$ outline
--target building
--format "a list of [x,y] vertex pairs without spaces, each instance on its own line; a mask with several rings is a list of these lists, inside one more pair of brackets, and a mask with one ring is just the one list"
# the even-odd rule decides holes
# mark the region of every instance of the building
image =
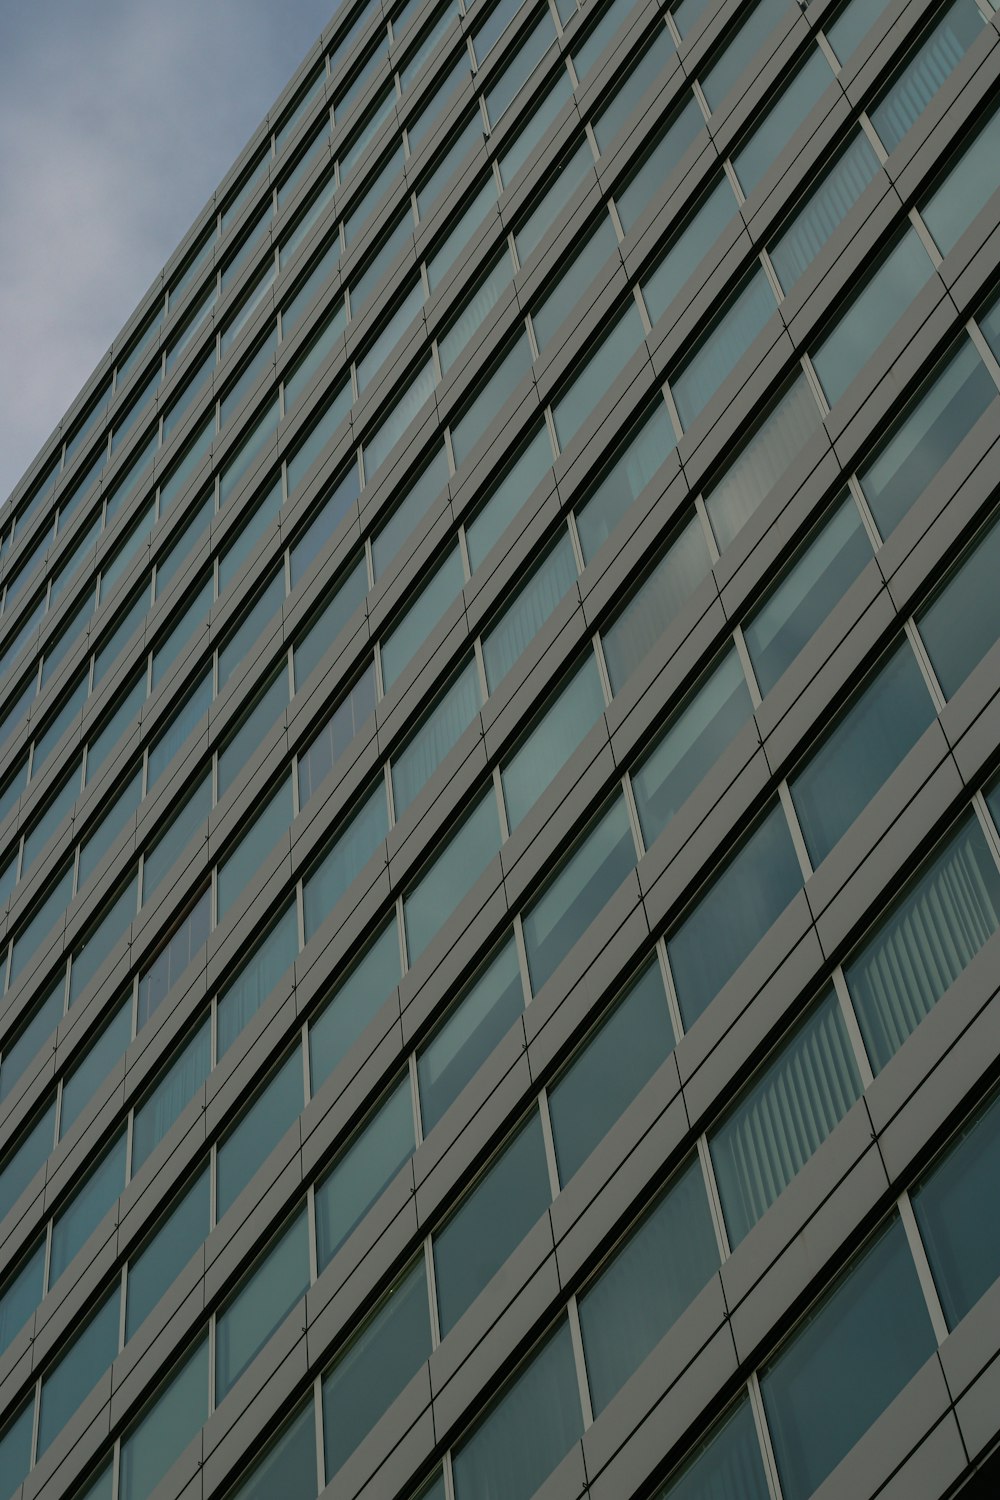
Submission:
[[987,0],[756,0],[541,1],[367,3],[340,11],[1,514],[3,1006],[0,1010],[0,1500],[443,1500],[784,1500],[996,1494],[991,1455],[1000,1427],[1000,1027],[994,998],[1000,941],[1000,530],[995,467],[1000,435],[1000,23]]

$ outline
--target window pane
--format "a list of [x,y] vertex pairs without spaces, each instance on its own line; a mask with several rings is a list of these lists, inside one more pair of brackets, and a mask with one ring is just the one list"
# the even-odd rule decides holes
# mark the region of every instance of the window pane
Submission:
[[0,1289],[0,1354],[6,1351],[15,1337],[34,1313],[42,1298],[45,1256],[45,1242],[44,1238],[8,1278]]
[[789,780],[789,788],[813,867],[818,867],[935,718],[934,707],[908,641],[904,637],[878,669],[803,766]]
[[549,1107],[560,1181],[566,1184],[672,1051],[674,1040],[661,974],[655,960],[647,965],[594,1031],[549,1092]]
[[[329,648],[363,603],[367,589],[367,569],[363,553],[327,594],[327,600],[294,643],[294,666],[297,691],[301,689],[320,665]],[[300,549],[313,560],[323,548],[326,534],[314,535],[310,526],[293,548],[293,573]]]
[[490,1055],[496,1045],[522,1013],[524,1004],[519,968],[513,938],[508,939],[455,1005],[439,1028],[416,1057],[423,1133],[427,1135]]
[[303,1071],[301,1050],[297,1046],[281,1064],[218,1147],[216,1167],[216,1221],[220,1221],[284,1134],[297,1119],[303,1107]]
[[397,503],[372,540],[372,556],[375,578],[381,577],[395,554],[441,494],[448,482],[448,469],[444,446],[439,443],[435,448],[432,456],[414,479],[408,482]]
[[123,1055],[131,1039],[132,1019],[131,991],[123,1004],[119,1005],[110,1019],[64,1080],[60,1113],[60,1138],[64,1138]]
[[53,1148],[55,1121],[55,1099],[53,1090],[50,1102],[46,1104],[22,1131],[0,1166],[0,1220],[5,1218],[46,1160]]
[[602,634],[604,653],[613,692],[618,693],[642,659],[663,633],[700,582],[710,571],[712,563],[700,521],[693,513],[672,541],[661,558],[614,621]]
[[926,33],[879,102],[869,109],[869,116],[885,146],[891,151],[899,144],[981,32],[984,22],[974,0],[954,0],[939,21]]
[[483,1496],[502,1495],[504,1500],[528,1500],[583,1433],[576,1371],[568,1323],[563,1317],[553,1333],[519,1373],[477,1428],[454,1452],[453,1469],[456,1500],[482,1500]]
[[873,1070],[880,1071],[974,957],[1000,923],[1000,876],[978,823],[971,813],[924,866],[910,887],[843,970],[856,1011]]
[[97,921],[91,926],[83,940],[73,951],[70,978],[69,1002],[71,1007],[84,991],[121,939],[125,936],[136,913],[138,884],[137,875],[132,875],[112,898]]
[[765,1478],[760,1449],[749,1401],[744,1395],[732,1410],[716,1423],[694,1453],[690,1455],[660,1493],[657,1500],[768,1500],[770,1492]]
[[935,1338],[899,1217],[893,1216],[760,1374],[760,1386],[785,1500],[805,1500],[884,1410],[935,1348]]
[[332,770],[336,762],[352,742],[356,734],[375,710],[374,664],[369,662],[359,679],[335,707],[313,737],[299,752],[297,758],[300,809],[304,807]]
[[530,371],[532,360],[530,348],[526,335],[517,338],[491,366],[483,382],[473,397],[449,423],[456,466],[461,466],[484,434],[496,415],[504,406]]
[[269,1247],[260,1262],[242,1280],[238,1290],[216,1316],[216,1400],[221,1401],[295,1304],[304,1294],[309,1284],[309,1253],[306,1211],[303,1207],[289,1225]]
[[729,650],[672,720],[666,732],[632,774],[632,785],[644,842],[648,848],[665,829],[684,802],[753,714],[753,706],[736,650]]
[[250,1473],[229,1496],[227,1500],[271,1500],[279,1492],[283,1500],[314,1500],[318,1489],[314,1406],[311,1396],[263,1456],[255,1461]]
[[993,646],[1000,635],[1000,602],[997,595],[996,582],[1000,565],[1000,522],[995,521],[977,539],[974,545],[918,618],[919,629],[942,689],[950,699],[972,670]]
[[706,262],[708,251],[738,211],[734,194],[726,178],[721,176],[674,240],[664,256],[640,284],[651,320],[655,324],[663,315],[694,272]]
[[218,750],[218,795],[220,802],[243,769],[252,761],[264,738],[281,717],[289,701],[287,664],[282,660],[277,670],[253,700],[246,715],[235,731],[228,735]]
[[577,529],[585,562],[589,563],[618,522],[656,473],[676,444],[673,428],[661,399],[657,397],[630,432],[595,486],[575,511]]
[[947,254],[957,243],[961,236],[994,193],[1000,188],[1000,112],[994,111],[987,121],[978,128],[937,188],[920,207],[921,216],[943,253]]
[[293,816],[291,781],[285,776],[265,804],[220,861],[217,872],[217,897],[218,917],[221,921],[283,835],[287,845],[287,831]]
[[332,1477],[384,1413],[431,1353],[431,1336],[425,1267],[422,1256],[400,1277],[367,1324],[323,1378],[322,1395],[327,1481]]
[[594,132],[601,154],[606,155],[609,146],[626,124],[641,99],[663,75],[675,51],[672,35],[659,22],[651,34],[645,39],[640,54],[632,59],[627,70],[617,83],[614,94],[591,119]]
[[774,295],[762,271],[756,269],[716,319],[713,326],[694,353],[670,382],[678,414],[684,429],[688,429],[740,360],[769,320],[776,307]]
[[601,268],[617,250],[617,241],[610,218],[605,212],[593,225],[582,245],[572,247],[572,259],[561,271],[557,280],[548,287],[545,294],[531,310],[532,324],[539,349],[544,348],[553,338],[558,329],[576,306],[585,290],[593,281]]
[[126,1135],[123,1131],[105,1152],[66,1207],[55,1217],[52,1227],[48,1285],[52,1288],[114,1204],[125,1187]]
[[883,538],[889,536],[959,446],[984,411],[997,397],[997,388],[970,341],[964,338],[916,401],[895,426],[877,457],[858,472],[862,487]]
[[117,1352],[120,1305],[120,1290],[117,1281],[111,1292],[75,1335],[56,1365],[47,1372],[42,1381],[36,1454],[36,1462],[110,1366]]
[[486,869],[491,860],[499,852],[500,838],[496,801],[492,784],[404,898],[404,917],[407,946],[411,965],[417,959]]
[[870,29],[879,15],[885,10],[889,0],[849,0],[832,22],[824,24],[824,31],[841,62],[846,62]]
[[600,335],[599,340],[583,366],[552,402],[552,412],[560,447],[564,450],[606,393],[611,382],[619,375],[633,355],[644,343],[644,329],[634,302],[630,302],[619,319],[607,333]]
[[802,886],[802,877],[781,806],[776,802],[705,892],[668,941],[668,954],[685,1030],[689,1030],[713,998],[735,972]]
[[208,1413],[208,1339],[204,1336],[168,1379],[150,1406],[122,1442],[119,1500],[146,1500],[207,1419]]
[[567,683],[550,702],[526,737],[501,767],[501,773],[509,826],[513,830],[565,764],[603,712],[604,700],[595,660],[592,654],[585,657]]
[[779,397],[741,449],[722,477],[705,494],[706,507],[721,552],[727,548],[823,422],[819,408],[804,377],[800,375]]
[[449,553],[381,644],[381,654],[384,689],[388,691],[423,644],[462,589],[464,577],[460,551],[456,548]]
[[731,1248],[739,1243],[807,1161],[860,1095],[862,1087],[836,996],[831,990],[804,1021],[798,1024],[745,1089],[724,1120],[708,1137]]
[[309,1025],[309,1044],[311,1091],[314,1095],[346,1055],[353,1044],[389,998],[401,977],[399,942],[394,915],[384,926],[372,945],[347,976],[338,980],[334,990]]
[[547,555],[522,586],[504,612],[483,637],[483,652],[488,685],[491,693],[521,655],[577,578],[576,565],[568,533],[563,531]]
[[813,364],[831,406],[836,402],[933,274],[930,258],[912,229],[907,229],[850,304],[819,346],[811,352]]
[[58,980],[32,1009],[26,1024],[14,1039],[5,1041],[0,1068],[0,1102],[6,1098],[58,1024],[63,1015],[64,977],[61,973]]
[[730,32],[728,43],[700,81],[710,108],[714,111],[743,74],[747,63],[763,45],[778,22],[788,11],[788,0],[758,0],[749,9],[744,19]]
[[590,1390],[595,1416],[600,1413],[716,1271],[720,1262],[700,1161],[695,1155],[674,1179],[652,1209],[579,1298],[579,1311]]
[[871,546],[854,500],[849,495],[840,503],[786,571],[743,627],[744,637],[762,697],[769,692],[825,620],[872,557]]
[[535,1109],[527,1122],[476,1183],[441,1230],[432,1237],[441,1335],[445,1337],[547,1208],[551,1197],[540,1117]]
[[135,1177],[152,1152],[206,1079],[211,1067],[211,1036],[210,1019],[206,1018],[167,1065],[154,1087],[134,1112],[131,1176]]
[[395,822],[399,821],[420,791],[472,721],[481,704],[477,665],[474,658],[470,658],[465,667],[438,699],[415,733],[391,760],[391,765]]
[[345,1149],[330,1172],[316,1188],[315,1203],[318,1263],[320,1271],[327,1265],[373,1203],[411,1155],[415,1147],[414,1126],[409,1078],[405,1075]]
[[748,138],[733,155],[733,164],[744,193],[749,195],[760,182],[833,81],[830,67],[822,53],[817,49],[811,52]]
[[298,954],[298,920],[294,900],[281,914],[259,944],[255,947],[234,978],[229,981],[219,997],[217,1018],[218,1040],[218,1054],[220,1058],[264,1002]]
[[949,1328],[956,1327],[1000,1274],[1000,1196],[995,1192],[1000,1168],[1000,1100],[995,1096],[975,1115],[912,1192],[913,1207]]
[[141,1325],[180,1272],[202,1245],[210,1230],[210,1171],[206,1166],[169,1210],[142,1249],[130,1257],[128,1269],[125,1336],[127,1341]]
[[33,1392],[27,1402],[0,1433],[0,1500],[9,1500],[16,1492],[29,1471],[33,1431],[34,1397]]
[[623,798],[616,797],[577,845],[540,896],[533,901],[523,917],[523,933],[533,993],[538,994],[579,939],[584,934],[636,864],[636,851]]
[[388,833],[388,812],[384,780],[380,778],[368,792],[361,804],[340,829],[317,864],[311,869],[303,884],[305,936],[308,942],[376,852]]

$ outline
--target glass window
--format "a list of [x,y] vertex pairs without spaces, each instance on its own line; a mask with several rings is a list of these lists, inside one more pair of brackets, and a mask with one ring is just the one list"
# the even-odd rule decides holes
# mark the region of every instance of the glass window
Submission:
[[466,522],[466,537],[470,566],[473,571],[480,565],[552,466],[552,451],[546,427],[543,423],[536,427],[517,456],[507,455],[504,460],[505,468],[471,519]]
[[22,1129],[13,1146],[7,1152],[0,1168],[0,1220],[5,1218],[46,1160],[54,1145],[55,1107],[54,1090],[50,1102],[42,1107],[27,1126]]
[[484,434],[490,424],[531,370],[532,358],[526,335],[520,335],[511,344],[492,364],[476,392],[457,415],[452,417],[449,422],[456,466],[461,466]]
[[443,444],[438,442],[430,458],[403,490],[402,494],[372,540],[372,557],[375,578],[381,577],[394,556],[446,487],[448,482],[448,464]]
[[567,531],[561,531],[547,554],[535,568],[499,617],[483,636],[483,652],[488,688],[492,692],[525,650],[566,593],[576,581],[577,571],[571,542]]
[[234,527],[229,534],[233,538],[219,555],[219,595],[230,587],[255,549],[259,541],[272,526],[278,515],[282,503],[280,475],[270,483],[256,502],[251,502],[242,510],[238,532]]
[[325,1268],[370,1207],[412,1154],[415,1147],[413,1112],[409,1077],[405,1073],[342,1152],[328,1175],[316,1186],[315,1203],[318,1263],[320,1271]]
[[300,1048],[296,1046],[274,1072],[265,1085],[258,1090],[252,1102],[218,1146],[216,1165],[216,1221],[220,1221],[286,1132],[297,1119],[304,1105],[303,1061]]
[[310,870],[303,883],[304,924],[306,941],[310,940],[362,870],[375,855],[388,833],[388,813],[384,779],[380,777],[360,800],[360,804],[346,819],[320,859]]
[[120,1299],[119,1287],[117,1283],[74,1336],[56,1364],[43,1376],[35,1457],[37,1461],[110,1366],[118,1350]]
[[384,689],[388,691],[423,644],[462,589],[464,576],[460,552],[456,546],[449,552],[386,637],[382,641],[380,646]]
[[218,867],[217,876],[218,919],[222,920],[250,879],[256,875],[282,835],[287,839],[287,833],[293,814],[290,778],[283,778],[257,815],[230,848]]
[[646,965],[602,1020],[549,1091],[549,1107],[560,1180],[565,1186],[674,1048],[674,1039],[661,975],[655,959]]
[[206,1018],[181,1046],[162,1070],[154,1086],[134,1112],[131,1175],[133,1180],[152,1152],[205,1081],[211,1068],[211,1032],[210,1019]]
[[636,853],[624,799],[616,796],[524,913],[522,925],[532,990],[536,995],[594,921],[636,863]]
[[[294,642],[294,666],[297,692],[308,681],[312,673],[317,670],[325,655],[362,603],[367,591],[367,570],[364,554],[362,553],[328,592],[330,596],[319,612],[311,618],[308,626]],[[307,543],[321,545],[322,538],[313,538],[308,531],[294,551]]]
[[445,1337],[486,1286],[549,1205],[551,1198],[541,1122],[536,1109],[499,1156],[492,1162],[441,1229],[432,1236],[441,1337]]
[[918,617],[919,630],[937,677],[947,697],[952,697],[972,670],[993,646],[1000,635],[1000,602],[997,598],[996,583],[1000,561],[1000,520],[995,520],[977,538],[962,560]]
[[509,936],[452,1008],[432,1037],[417,1054],[417,1071],[423,1132],[425,1136],[432,1130],[509,1029],[522,1014],[524,1005],[519,967],[513,938]]
[[470,891],[500,848],[500,835],[496,801],[491,784],[447,841],[434,856],[404,898],[404,922],[409,960],[412,965]]
[[431,1353],[431,1334],[425,1269],[422,1256],[399,1277],[373,1315],[323,1377],[322,1394],[326,1475],[328,1482],[389,1407]]
[[867,805],[935,717],[933,705],[909,643],[904,637],[871,677],[801,769],[789,778],[789,788],[812,864],[818,866]]
[[242,615],[237,625],[229,632],[218,650],[218,692],[222,691],[227,680],[243,660],[264,629],[265,625],[280,609],[285,596],[283,569],[274,573],[258,592],[249,607]]
[[173,817],[144,856],[143,873],[143,901],[147,902],[185,850],[199,829],[204,829],[207,838],[207,822],[212,804],[211,775],[207,774],[190,790]]
[[211,889],[207,884],[202,893],[177,923],[146,969],[140,974],[137,1013],[137,1027],[141,1028],[168,995],[172,987],[185,972],[195,956],[207,941],[211,927]]
[[509,254],[503,249],[464,301],[458,313],[449,322],[446,330],[437,338],[442,371],[446,372],[452,366],[499,300],[501,295],[512,279],[513,272]]
[[[728,32],[726,44],[700,80],[704,94],[713,113],[744,73],[748,62],[762,47],[779,21],[788,15],[789,0],[757,0],[735,27]],[[751,82],[752,74],[747,76],[746,81]]]
[[706,1437],[681,1465],[658,1496],[656,1500],[768,1500],[770,1492],[765,1476],[758,1439],[748,1398],[744,1395],[709,1431]]
[[387,317],[379,321],[378,330],[355,360],[355,372],[359,394],[366,390],[385,364],[390,354],[422,308],[424,297],[419,274],[414,273],[414,278],[405,294],[395,300],[393,308]]
[[577,144],[572,144],[547,176],[544,187],[514,230],[520,260],[523,266],[540,243],[562,209],[587,175],[593,173],[593,158],[588,142],[584,140]]
[[832,21],[823,23],[824,32],[842,63],[847,61],[877,19],[887,7],[889,0],[850,0]]
[[248,958],[220,993],[217,1008],[218,1054],[220,1058],[263,1004],[282,976],[294,961],[298,952],[298,920],[295,904],[293,900],[279,916],[268,931],[252,949]]
[[770,259],[782,286],[787,294],[820,252],[829,238],[879,171],[879,162],[868,139],[859,131],[826,171],[774,243],[768,247]]
[[451,226],[426,259],[429,286],[432,292],[437,289],[467,242],[497,201],[497,191],[494,178],[490,174],[466,201],[459,215],[449,221]]
[[784,1500],[806,1500],[935,1350],[935,1338],[901,1223],[895,1214],[852,1263],[760,1374],[760,1385]]
[[664,734],[632,773],[632,785],[643,838],[648,848],[665,829],[681,806],[754,712],[743,671],[735,650],[731,649],[703,680],[683,706],[673,716]]
[[334,989],[309,1025],[309,1044],[311,1093],[316,1093],[389,998],[402,976],[397,928],[394,915],[385,924],[365,954],[345,977],[338,979]]
[[929,383],[892,429],[876,457],[859,470],[859,478],[882,537],[888,537],[964,440],[984,411],[997,399],[997,388],[970,340],[963,338],[933,375]]
[[901,141],[981,33],[985,21],[974,0],[953,0],[936,23],[931,25],[877,103],[869,108],[869,118],[890,153]]
[[589,287],[610,257],[614,256],[617,264],[617,240],[609,215],[603,213],[591,227],[581,245],[575,246],[569,264],[563,267],[555,281],[531,310],[532,321],[536,342],[541,350],[552,341],[556,332],[577,305],[585,289]]
[[676,375],[671,377],[670,385],[682,427],[688,429],[752,345],[775,311],[774,295],[763,271],[758,268],[749,275],[740,289],[714,318],[710,329]]
[[563,450],[579,430],[607,392],[610,384],[621,372],[637,350],[644,346],[644,330],[634,301],[630,301],[617,321],[608,332],[600,335],[596,347],[588,355],[586,361],[552,402],[552,413],[560,446]]
[[121,939],[125,936],[136,913],[138,884],[137,875],[132,874],[107,904],[98,920],[91,926],[83,940],[73,951],[70,978],[69,1002],[71,1007],[82,994]]
[[935,190],[920,207],[921,216],[942,252],[946,254],[953,248],[977,215],[1000,186],[1000,111],[995,110],[976,130]]
[[913,1208],[949,1329],[961,1321],[1000,1274],[1000,1199],[995,1190],[1000,1164],[1000,1102],[995,1094],[968,1122],[911,1193]]
[[171,625],[154,647],[151,679],[152,687],[159,688],[180,654],[189,647],[197,633],[207,645],[208,633],[208,614],[213,602],[214,581],[210,573],[202,579],[201,583],[189,592],[177,610],[171,612]]
[[614,620],[602,633],[602,645],[613,692],[618,693],[642,659],[663,633],[700,582],[708,575],[712,562],[698,516],[692,512],[689,520],[683,523],[656,564]]
[[517,0],[500,0],[476,27],[474,33],[476,56],[481,67],[489,53],[519,9]]
[[350,411],[352,392],[349,376],[338,378],[316,409],[316,419],[308,432],[286,460],[286,479],[289,498],[296,492],[326,449]]
[[171,1372],[144,1413],[121,1441],[119,1500],[146,1500],[208,1418],[208,1339],[204,1337],[182,1358]]
[[51,938],[54,932],[61,930],[63,917],[71,898],[73,869],[72,863],[60,870],[15,936],[9,964],[8,989],[11,989],[42,941]]
[[309,1252],[306,1210],[303,1206],[250,1272],[243,1277],[237,1290],[216,1316],[216,1402],[221,1401],[295,1304],[309,1287]]
[[873,1069],[879,1072],[952,984],[1000,924],[1000,876],[976,817],[970,813],[925,863],[909,887],[843,969]]
[[20,1264],[8,1275],[0,1288],[0,1353],[5,1352],[40,1303],[43,1293],[45,1250],[44,1236]]
[[0,1431],[0,1500],[8,1500],[14,1496],[30,1468],[34,1417],[34,1392],[15,1415]]
[[[21,879],[23,879],[56,830],[71,811],[80,790],[80,760],[76,756],[76,763],[62,779],[60,784],[40,815],[25,832],[21,855]],[[80,876],[81,887],[86,877],[86,873]],[[94,863],[90,862],[90,872],[94,867]]]
[[127,1285],[125,1337],[127,1341],[142,1324],[182,1269],[202,1245],[210,1230],[210,1175],[207,1165],[172,1204],[142,1248],[129,1257]]
[[63,1081],[60,1115],[60,1139],[67,1134],[112,1070],[122,1057],[131,1038],[132,1022],[132,1003],[130,993],[123,1003],[119,1004],[109,1020]]
[[616,139],[634,112],[641,100],[663,76],[675,50],[672,36],[662,23],[658,23],[652,33],[645,38],[640,54],[631,60],[627,70],[617,81],[615,91],[591,119],[595,137],[602,155],[606,155],[610,144]]
[[655,1205],[579,1298],[579,1312],[591,1398],[595,1415],[602,1411],[719,1267],[720,1259],[700,1163],[695,1154],[675,1177]]
[[568,681],[549,699],[546,707],[526,736],[500,767],[510,830],[520,822],[572,755],[604,710],[604,699],[596,664],[592,654],[588,654],[572,673]]
[[735,1248],[832,1131],[861,1093],[862,1085],[835,993],[831,989],[781,1044],[745,1088],[720,1125],[710,1132],[709,1143],[731,1247]]
[[474,658],[470,658],[457,676],[438,698],[419,726],[400,751],[391,758],[391,765],[395,821],[398,823],[415,798],[473,720],[480,706],[480,692],[477,666]]
[[738,850],[726,863],[670,938],[667,947],[674,984],[685,1029],[689,1030],[800,889],[803,878],[780,803],[776,801]]
[[628,433],[596,483],[575,510],[577,529],[585,562],[589,563],[615,526],[656,473],[676,444],[673,428],[662,400],[657,395]]
[[[142,793],[142,766],[120,791],[114,803],[104,815],[99,824],[81,845],[77,881],[78,891],[98,867],[122,831],[131,820],[139,805]],[[74,771],[73,783],[76,787]]]
[[312,738],[298,753],[297,764],[300,809],[305,807],[357,733],[375,710],[374,666],[370,662],[353,686],[339,702]]
[[783,573],[743,627],[744,638],[762,697],[770,691],[872,558],[872,548],[853,499],[848,495],[841,501]]
[[708,251],[737,213],[737,205],[729,182],[721,175],[672,242],[665,254],[641,282],[641,288],[650,318],[654,324],[663,315],[696,270],[703,269],[708,262]]
[[212,674],[209,670],[196,684],[174,716],[169,720],[167,729],[152,743],[147,760],[147,794],[180,749],[207,713],[212,700]]
[[48,1284],[52,1289],[77,1252],[81,1249],[120,1195],[125,1185],[126,1135],[124,1130],[111,1144],[88,1173],[71,1199],[55,1217],[52,1224]]
[[583,1427],[574,1357],[568,1322],[564,1316],[542,1345],[537,1349],[475,1429],[454,1451],[453,1470],[456,1500],[482,1500],[483,1496],[502,1495],[504,1500],[528,1500],[581,1436]]
[[532,113],[526,117],[519,131],[510,143],[503,146],[498,159],[502,182],[507,187],[527,161],[565,105],[573,99],[573,92],[568,73],[560,69],[555,76],[548,89],[534,100]]
[[551,19],[546,7],[540,12],[537,22],[518,45],[508,53],[500,71],[492,70],[484,92],[490,118],[495,128],[500,118],[541,61],[555,37]]
[[60,974],[59,979],[30,1010],[27,1021],[16,1035],[5,1038],[0,1066],[0,1101],[6,1099],[15,1085],[23,1075],[28,1065],[36,1056],[62,1018],[64,1006],[64,976]]
[[731,157],[743,192],[750,195],[833,82],[830,66],[819,49],[813,49],[788,83],[784,87],[778,99],[771,105],[749,137]]
[[251,707],[234,732],[227,736],[218,751],[218,795],[220,802],[232,785],[236,777],[253,759],[256,752],[271,729],[280,720],[289,700],[287,662],[283,660],[261,690],[254,696]]
[[[574,39],[571,52],[577,76],[582,80],[600,56],[620,27],[629,8],[631,0],[613,0],[605,5],[596,21],[587,31],[585,36],[579,43]],[[570,17],[563,17],[564,26]]]
[[318,1490],[314,1405],[311,1396],[262,1455],[255,1460],[249,1473],[229,1495],[228,1500],[271,1500],[279,1491],[284,1500],[314,1500]]
[[[312,384],[314,377],[334,351],[342,345],[346,319],[343,298],[339,297],[317,323],[302,353],[297,355],[282,377],[286,417],[292,411]],[[351,393],[349,383],[336,385],[321,415],[330,419],[314,430],[313,436],[306,439],[307,449],[303,462],[298,466],[294,482],[308,469],[324,445],[326,436],[331,436],[349,405]],[[293,477],[290,470],[288,487],[290,495],[293,487]],[[296,449],[296,457],[303,451]]]
[[433,393],[437,378],[432,359],[428,357],[416,370],[409,382],[398,395],[394,404],[378,425],[365,440],[363,450],[366,478],[369,483],[378,468],[413,422]]
[[933,274],[930,259],[915,232],[908,228],[850,301],[848,306],[817,348],[811,352],[813,364],[831,406],[842,396],[855,377]]

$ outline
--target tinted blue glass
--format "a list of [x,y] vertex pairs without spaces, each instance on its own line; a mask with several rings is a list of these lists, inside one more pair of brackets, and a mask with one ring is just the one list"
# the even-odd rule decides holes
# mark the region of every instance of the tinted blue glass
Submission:
[[500,838],[496,799],[491,785],[404,898],[404,922],[410,963],[414,962],[486,869],[491,860],[499,852]]
[[404,1076],[349,1143],[330,1172],[316,1187],[315,1203],[318,1263],[321,1270],[326,1266],[371,1205],[414,1151],[415,1142],[411,1091],[408,1077]]
[[521,743],[501,767],[501,773],[510,830],[518,824],[569,758],[603,712],[604,700],[595,660],[588,654]]
[[745,143],[734,153],[733,162],[742,188],[747,195],[756,187],[833,81],[830,66],[819,49],[810,52],[805,62],[784,88],[779,98],[771,107]]
[[675,239],[664,256],[641,284],[643,295],[651,320],[655,323],[669,307],[677,294],[697,269],[705,262],[711,246],[738,211],[734,195],[727,179],[721,176]]
[[303,1107],[303,1070],[301,1049],[295,1048],[279,1067],[217,1149],[216,1180],[216,1221],[221,1220],[286,1131],[297,1118]]
[[388,999],[401,978],[399,942],[395,919],[391,918],[364,956],[346,977],[339,979],[333,993],[310,1022],[309,1043],[311,1090],[314,1095]]
[[1000,597],[996,585],[1000,567],[1000,521],[995,520],[975,541],[963,559],[918,618],[918,626],[939,683],[949,699],[1000,637]]
[[120,1288],[116,1281],[113,1288],[76,1334],[57,1362],[43,1377],[36,1449],[36,1461],[62,1429],[111,1364],[117,1352],[120,1305]]
[[732,1410],[716,1423],[699,1447],[689,1456],[660,1493],[658,1500],[767,1500],[770,1495],[749,1400],[744,1396]]
[[869,111],[869,116],[884,144],[890,152],[900,143],[981,32],[984,20],[974,0],[953,0],[944,13],[926,33],[881,98]]
[[210,1230],[210,1176],[206,1166],[171,1206],[146,1244],[129,1258],[126,1307],[126,1341],[138,1329],[176,1277],[203,1243]]
[[993,194],[1000,188],[1000,111],[994,111],[985,123],[978,128],[948,172],[931,195],[920,206],[921,216],[943,253],[947,254],[955,246],[962,235]]
[[669,383],[683,428],[688,429],[749,348],[775,311],[775,297],[764,274],[759,268],[753,273],[715,321],[713,326],[696,350]]
[[126,1136],[124,1131],[106,1150],[69,1202],[55,1217],[52,1228],[48,1284],[52,1287],[115,1202],[125,1186]]

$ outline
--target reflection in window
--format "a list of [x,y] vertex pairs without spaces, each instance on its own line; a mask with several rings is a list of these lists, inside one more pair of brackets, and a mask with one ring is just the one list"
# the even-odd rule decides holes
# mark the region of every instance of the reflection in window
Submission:
[[315,1201],[318,1267],[324,1269],[373,1203],[411,1155],[415,1147],[412,1101],[409,1079],[405,1074],[388,1096],[381,1102],[345,1148],[328,1174],[316,1187]]
[[927,31],[877,103],[869,107],[869,117],[883,143],[890,152],[899,144],[981,33],[984,19],[974,0],[953,0],[939,20]]
[[471,890],[499,850],[500,838],[496,801],[491,785],[480,798],[477,804],[426,867],[404,899],[404,920],[409,960],[413,963]]
[[160,1481],[208,1419],[208,1336],[203,1336],[190,1352],[181,1359],[165,1380],[145,1411],[121,1441],[119,1500],[147,1500]]
[[776,311],[774,295],[763,271],[758,268],[750,274],[741,288],[714,319],[711,328],[677,374],[671,377],[671,389],[682,428],[688,429],[733,370]]
[[979,534],[966,554],[918,617],[918,628],[938,680],[946,696],[950,699],[1000,637],[1000,598],[996,585],[1000,570],[1000,518]]
[[710,571],[711,561],[701,524],[696,514],[692,512],[688,521],[682,525],[659,560],[615,619],[602,633],[602,642],[612,690],[617,694],[650,649],[661,637],[682,606]]
[[592,654],[588,654],[548,704],[527,734],[500,767],[509,827],[512,832],[565,764],[603,712],[604,700],[596,664]]
[[346,976],[338,979],[334,989],[310,1022],[309,1043],[311,1093],[316,1093],[391,995],[401,976],[399,945],[395,919],[391,917],[367,951]]

